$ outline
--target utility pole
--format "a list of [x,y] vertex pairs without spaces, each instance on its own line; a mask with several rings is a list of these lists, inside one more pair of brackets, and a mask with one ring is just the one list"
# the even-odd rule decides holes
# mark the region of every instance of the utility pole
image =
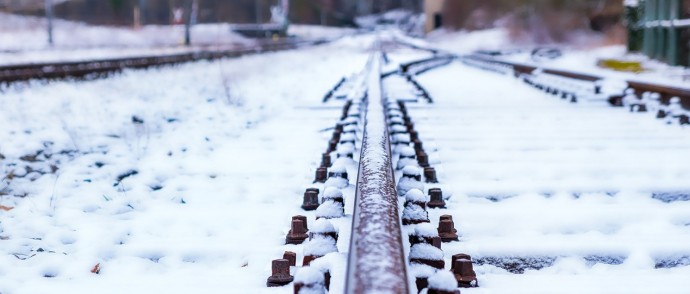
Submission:
[[198,4],[198,0],[188,0],[187,10],[189,11],[185,23],[185,45],[190,47],[191,43],[191,28],[197,21]]
[[320,24],[323,26],[325,26],[327,21],[326,4],[327,4],[325,0],[323,0],[321,1],[320,10]]
[[282,10],[284,11],[284,17],[285,15],[284,22],[284,26],[287,27],[289,23],[289,18],[290,4],[290,0],[282,0],[281,3]]
[[52,47],[54,43],[53,36],[53,5],[52,0],[45,0],[44,3],[45,7],[45,11],[47,22],[47,26],[48,44]]
[[255,17],[256,23],[257,25],[261,25],[263,21],[262,20],[262,0],[255,0]]
[[146,16],[145,18],[147,8],[146,7],[147,1],[145,0],[138,0],[138,4],[135,9],[135,27],[143,26],[145,24],[146,18]]

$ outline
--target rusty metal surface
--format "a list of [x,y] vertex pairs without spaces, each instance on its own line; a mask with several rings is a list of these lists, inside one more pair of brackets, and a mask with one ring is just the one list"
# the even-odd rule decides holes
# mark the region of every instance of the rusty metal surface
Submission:
[[380,71],[381,59],[380,53],[374,53],[370,60],[369,87],[368,94],[369,102],[356,191],[356,196],[346,282],[346,293],[410,293],[404,256],[402,237],[393,169],[392,165],[390,145],[383,110],[383,100]]
[[635,89],[637,94],[640,95],[644,92],[656,92],[660,94],[662,103],[667,104],[672,97],[677,97],[681,98],[681,102],[682,106],[686,109],[690,109],[690,90],[674,87],[665,86],[648,83],[633,81],[628,81],[628,85],[632,88]]

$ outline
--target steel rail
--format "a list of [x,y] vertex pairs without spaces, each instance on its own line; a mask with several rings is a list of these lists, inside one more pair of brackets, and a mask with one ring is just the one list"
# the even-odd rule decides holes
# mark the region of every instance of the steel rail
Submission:
[[[539,68],[544,73],[580,80],[594,82],[605,79],[604,77],[588,74],[570,71],[545,68],[520,63],[512,62],[476,55],[467,55],[464,58],[490,62],[512,67],[517,77],[521,74],[530,74]],[[639,96],[645,92],[655,92],[660,94],[662,103],[668,103],[672,97],[680,97],[681,103],[685,109],[690,109],[690,89],[688,89],[632,80],[626,80],[628,87],[634,89]]]
[[[452,55],[435,55],[431,57],[424,59],[414,61],[401,64],[400,69],[403,73],[407,73],[410,69],[418,66],[422,66],[426,65],[428,67],[416,72],[417,75],[420,72],[424,72],[437,67],[450,63],[456,57]],[[431,66],[427,65],[431,63]]]
[[[569,78],[585,81],[593,83],[605,79],[604,77],[585,73],[557,69],[547,68],[521,63],[502,60],[492,57],[483,56],[479,54],[473,54],[461,56],[442,50],[429,47],[424,47],[407,42],[396,38],[395,42],[408,47],[419,50],[432,52],[436,55],[442,54],[454,57],[458,59],[468,59],[477,60],[499,64],[512,68],[516,76],[523,74],[531,74],[538,69],[544,73]],[[681,105],[686,109],[690,111],[690,89],[676,87],[634,80],[626,80],[627,86],[635,90],[637,95],[641,95],[645,92],[655,92],[660,94],[662,103],[668,104],[672,97],[679,97]],[[394,74],[394,72],[389,72],[384,77]]]
[[256,46],[225,50],[209,50],[164,55],[144,56],[81,61],[25,64],[17,65],[0,66],[0,83],[8,83],[38,79],[54,79],[100,77],[127,69],[134,69],[168,65],[200,60],[211,60],[239,56],[256,53],[277,51],[296,48],[305,45],[318,45],[328,42],[328,40],[319,40],[301,41],[289,40],[277,42],[263,42]]
[[384,95],[381,82],[381,53],[377,51],[370,56],[368,82],[368,103],[357,183],[355,204],[349,253],[345,293],[410,293],[408,281],[406,261],[404,255],[401,226],[398,208],[398,197],[396,192],[389,137],[386,125],[384,111]]

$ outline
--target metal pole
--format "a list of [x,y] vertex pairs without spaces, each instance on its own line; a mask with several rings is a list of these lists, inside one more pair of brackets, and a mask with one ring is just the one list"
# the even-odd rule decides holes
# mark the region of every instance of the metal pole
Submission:
[[284,25],[286,28],[289,24],[289,18],[290,4],[290,0],[282,0],[281,5],[284,12],[285,20]]
[[628,34],[627,45],[629,52],[637,52],[642,51],[640,40],[642,30],[638,26],[640,22],[639,16],[639,12],[641,10],[639,5],[635,6],[625,6],[625,11],[627,30]]
[[261,25],[263,21],[262,20],[262,5],[261,0],[255,0],[255,16],[257,25]]
[[[672,65],[678,65],[679,61],[678,50],[678,40],[679,30],[672,26],[667,29],[668,38],[667,51],[666,52],[668,63]],[[670,3],[668,19],[674,20],[679,18],[680,4],[679,0],[671,0]]]
[[185,23],[185,45],[190,47],[191,43],[191,29],[192,25],[196,22],[196,14],[198,5],[197,0],[189,0],[187,1],[188,5],[187,6],[188,16]]
[[[667,36],[666,38],[667,31],[663,27],[659,26],[655,28],[656,32],[656,38],[655,42],[656,46],[655,53],[655,57],[660,60],[664,62],[668,61],[666,56],[667,50]],[[660,21],[668,19],[668,15],[669,9],[668,5],[669,0],[658,0],[657,3],[656,20]]]
[[326,10],[325,3],[323,0],[321,1],[320,10],[320,22],[322,26],[325,26],[326,24]]
[[45,7],[45,11],[47,22],[47,27],[48,43],[51,47],[54,43],[53,36],[53,4],[52,0],[45,0],[44,3]]
[[147,1],[145,0],[139,0],[138,5],[139,3],[139,19],[140,25],[144,25],[146,21],[146,13],[147,9],[146,7]]
[[[655,46],[654,45],[654,28],[644,27],[644,50],[645,54],[651,58],[653,58]],[[656,4],[654,0],[646,0],[644,3],[645,7],[644,16],[644,24],[646,24],[654,19],[656,15],[655,8],[656,8]]]

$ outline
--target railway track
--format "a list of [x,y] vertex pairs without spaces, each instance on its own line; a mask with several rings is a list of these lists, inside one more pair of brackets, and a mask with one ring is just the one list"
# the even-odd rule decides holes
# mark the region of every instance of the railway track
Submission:
[[249,54],[278,51],[297,48],[301,46],[306,46],[322,44],[330,41],[325,39],[313,40],[295,40],[286,39],[277,41],[259,41],[256,45],[222,50],[205,50],[176,54],[132,57],[66,62],[37,63],[14,65],[0,66],[0,83],[10,84],[16,82],[32,80],[48,80],[72,78],[77,79],[90,79],[104,77],[110,74],[119,72],[125,69],[139,69],[160,66],[171,65],[200,60],[213,60],[222,58],[237,57]]
[[[552,77],[557,81],[548,90],[552,91],[554,95],[567,95],[576,94],[572,87],[560,89],[563,85],[555,85],[559,82],[566,84],[579,84],[575,87],[579,88],[587,95],[604,95],[611,105],[617,107],[625,107],[635,112],[658,111],[658,118],[672,117],[682,124],[690,124],[689,116],[690,104],[690,90],[682,88],[633,80],[625,80],[625,86],[608,93],[601,93],[607,82],[605,77],[570,71],[544,68],[513,62],[509,62],[486,57],[475,54],[461,57],[466,63],[481,67],[488,70],[511,74],[532,84],[533,80],[542,76],[547,78]],[[665,108],[677,109],[670,110]],[[673,111],[678,113],[671,113]]]
[[[613,107],[624,107],[636,112],[655,111],[658,118],[671,118],[682,124],[690,124],[690,89],[629,79],[624,81],[625,86],[615,85],[615,90],[602,93],[607,84],[607,77],[572,71],[539,67],[522,63],[506,61],[501,59],[480,54],[472,54],[461,56],[430,47],[412,43],[402,39],[396,39],[396,43],[414,49],[433,53],[435,58],[458,58],[471,65],[499,73],[513,75],[529,82],[536,76],[554,77],[551,81],[557,80],[551,89],[553,94],[577,94],[571,89],[558,89],[558,82],[578,84],[579,90],[592,92],[586,94],[599,95],[606,98]],[[678,113],[673,114],[669,107]],[[633,90],[626,93],[626,89]],[[628,99],[624,99],[627,93]]]
[[[671,273],[686,271],[689,247],[681,245],[689,234],[676,232],[685,230],[686,225],[672,222],[673,215],[688,208],[688,188],[682,176],[687,168],[671,159],[689,156],[685,128],[644,118],[654,114],[618,112],[605,106],[605,102],[585,99],[586,93],[573,102],[572,96],[553,95],[554,90],[562,81],[539,80],[541,87],[474,69],[476,63],[470,67],[457,65],[418,78],[435,97],[438,109],[417,107],[410,110],[416,117],[419,131],[429,135],[446,160],[438,167],[447,181],[454,184],[454,195],[464,195],[459,202],[451,202],[449,211],[460,211],[461,242],[449,244],[449,250],[466,249],[481,270],[480,279],[499,283],[491,288],[497,292],[546,293],[568,288],[586,292],[604,288],[635,291],[679,292],[677,282]],[[647,283],[641,283],[618,275],[645,272]],[[653,219],[673,223],[667,229],[653,229]],[[456,85],[441,84],[442,75],[456,77]],[[511,73],[511,67],[489,67],[491,71]],[[558,285],[549,283],[549,279],[558,280]],[[529,287],[515,290],[518,285]],[[564,277],[563,272],[575,274]]]
[[[299,244],[301,251],[286,251],[281,258],[273,261],[271,275],[267,280],[267,286],[280,286],[292,283],[295,293],[323,293],[327,290],[333,293],[367,293],[371,292],[402,293],[417,292],[427,288],[428,293],[457,293],[457,287],[475,287],[477,283],[470,256],[456,251],[448,267],[443,259],[442,243],[457,241],[452,215],[439,216],[439,221],[429,219],[427,209],[444,209],[443,183],[439,183],[434,167],[429,162],[429,156],[407,110],[408,102],[430,105],[434,102],[426,91],[414,78],[415,74],[449,64],[451,60],[447,56],[436,57],[400,64],[400,70],[392,74],[382,74],[385,59],[380,49],[371,55],[366,67],[361,73],[341,80],[325,95],[324,103],[343,104],[341,115],[334,127],[328,130],[333,132],[315,172],[313,185],[305,190],[302,201],[303,215],[293,216],[285,244]],[[333,260],[337,254],[348,254],[344,264]]]
[[[286,244],[301,244],[274,261],[267,286],[293,285],[294,293],[417,293],[459,293],[460,288],[480,287],[481,280],[506,281],[504,288],[493,284],[492,288],[533,294],[555,289],[549,284],[515,291],[515,277],[504,274],[524,274],[530,285],[540,280],[530,273],[551,268],[563,268],[562,262],[579,262],[587,269],[603,265],[622,268],[649,253],[653,269],[672,269],[689,265],[690,248],[680,243],[690,236],[672,237],[675,246],[666,246],[664,240],[649,241],[651,232],[643,230],[640,237],[608,227],[627,227],[626,222],[610,217],[617,214],[626,220],[646,206],[645,216],[677,215],[687,208],[688,193],[678,177],[655,183],[652,174],[683,175],[690,171],[681,164],[667,164],[660,170],[656,161],[669,162],[687,152],[686,136],[680,128],[644,122],[623,113],[615,115],[592,99],[598,92],[596,80],[565,72],[547,73],[572,82],[556,79],[537,80],[509,64],[467,58],[461,69],[454,56],[410,46],[433,54],[427,58],[399,63],[399,70],[381,71],[393,54],[373,53],[366,68],[358,75],[342,79],[324,96],[323,103],[344,105],[316,172],[313,185],[305,190],[302,207],[306,214],[293,217]],[[530,223],[531,215],[537,213],[519,200],[535,204],[544,222],[570,227],[557,242],[541,236],[531,240],[522,236],[525,227],[549,235],[550,225]],[[484,85],[480,79],[501,80],[501,76],[490,77],[471,67],[519,76],[526,85],[502,81],[511,90]],[[576,288],[595,273],[583,268],[579,277],[564,280],[567,285]],[[545,99],[555,96],[583,104],[580,108],[558,102],[533,102],[540,96]],[[629,243],[615,243],[616,238],[647,242],[641,253],[632,251]],[[437,69],[460,79],[457,85],[444,84]],[[660,284],[676,277],[653,273],[650,280]],[[674,128],[675,138],[659,132],[659,128]],[[514,220],[517,232],[507,231],[501,227]],[[577,226],[580,217],[591,217],[595,220]],[[601,232],[602,238],[587,237],[589,231]],[[599,207],[612,200],[618,207]],[[627,281],[616,279],[607,282],[618,285]],[[655,89],[671,95],[674,89]],[[641,158],[654,153],[653,162]],[[626,158],[635,158],[637,164],[626,163]],[[502,99],[480,99],[476,96],[498,97]],[[629,145],[610,145],[617,140]],[[442,101],[437,105],[435,97],[440,94]],[[570,93],[562,87],[578,88]],[[353,223],[350,231],[344,223]],[[534,167],[536,161],[544,170]],[[661,202],[670,206],[654,206]],[[344,260],[333,257],[347,255]]]

